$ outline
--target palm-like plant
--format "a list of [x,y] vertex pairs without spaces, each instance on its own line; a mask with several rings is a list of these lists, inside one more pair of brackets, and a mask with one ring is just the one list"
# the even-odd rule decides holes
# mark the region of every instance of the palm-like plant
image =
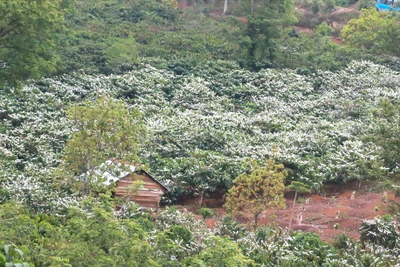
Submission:
[[310,190],[304,183],[297,181],[293,181],[288,187],[287,185],[287,189],[290,189],[295,191],[295,194],[292,207],[291,209],[291,213],[289,225],[288,229],[290,231],[292,223],[293,217],[293,213],[297,198],[299,192],[300,193],[305,193],[310,192]]

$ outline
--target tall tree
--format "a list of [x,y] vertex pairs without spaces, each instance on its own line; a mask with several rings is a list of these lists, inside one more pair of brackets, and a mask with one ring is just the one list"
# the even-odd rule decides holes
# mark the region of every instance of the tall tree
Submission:
[[274,160],[271,159],[266,161],[266,166],[261,169],[257,169],[248,174],[243,174],[237,177],[234,181],[234,185],[228,192],[225,206],[230,214],[247,218],[250,213],[254,219],[255,227],[257,227],[258,223],[259,214],[268,207],[279,207],[283,208],[285,205],[285,201],[283,197],[283,191],[285,187],[283,182],[287,174],[282,164],[276,164]]
[[[113,158],[121,162],[138,163],[138,144],[145,133],[145,129],[140,119],[140,113],[137,109],[129,110],[122,101],[113,99],[104,95],[94,102],[88,101],[84,102],[83,105],[76,105],[69,109],[67,113],[68,117],[72,122],[76,130],[68,141],[64,151],[64,155],[62,165],[63,170],[74,180],[79,176],[81,177],[80,189],[82,193],[87,194],[91,189],[102,185],[101,177],[97,177],[99,165],[104,167],[100,171],[116,166],[107,160]],[[107,161],[111,164],[104,165]]]
[[11,83],[31,77],[39,77],[55,69],[57,59],[56,50],[56,32],[61,29],[63,25],[64,15],[69,0],[2,0],[0,3],[0,83],[6,82]]
[[246,34],[250,39],[251,41],[248,51],[249,60],[255,65],[259,65],[259,62],[270,62],[267,64],[271,64],[275,56],[275,40],[280,37],[285,27],[293,24],[296,20],[294,13],[294,5],[293,0],[272,0],[270,1],[263,1],[255,5],[252,0],[251,9],[251,15],[248,19]]

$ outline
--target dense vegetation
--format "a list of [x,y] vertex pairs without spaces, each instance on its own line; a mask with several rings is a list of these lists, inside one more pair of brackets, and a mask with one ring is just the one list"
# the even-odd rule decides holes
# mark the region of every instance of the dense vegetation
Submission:
[[250,233],[229,217],[223,218],[216,229],[209,229],[203,221],[198,221],[189,213],[184,214],[174,209],[168,209],[158,214],[155,219],[137,210],[137,206],[131,206],[122,213],[115,214],[108,198],[103,196],[96,201],[88,198],[79,205],[71,208],[63,216],[57,215],[33,214],[15,203],[8,203],[0,205],[0,217],[2,221],[0,228],[2,240],[12,243],[14,246],[3,252],[7,259],[0,257],[0,265],[5,267],[4,262],[13,263],[17,266],[19,262],[29,262],[37,266],[196,266],[317,266],[394,266],[398,264],[400,236],[389,216],[364,222],[361,228],[361,241],[356,242],[343,235],[339,236],[333,245],[321,241],[316,234],[299,232],[288,234],[278,229],[261,227]]
[[[370,137],[396,133],[399,93],[399,74],[387,68],[367,62],[355,62],[341,72],[318,72],[311,75],[299,75],[289,70],[262,70],[258,72],[247,71],[230,62],[207,62],[199,70],[193,66],[193,75],[179,75],[170,70],[160,69],[144,64],[131,71],[121,75],[90,75],[81,73],[43,79],[14,92],[20,96],[2,95],[3,111],[2,129],[3,143],[2,147],[4,176],[14,185],[16,180],[27,181],[50,171],[58,165],[64,144],[72,130],[73,122],[66,118],[65,111],[74,103],[78,103],[85,99],[94,99],[105,94],[117,98],[122,97],[128,105],[141,111],[143,122],[148,131],[145,140],[139,143],[141,162],[147,163],[152,173],[166,183],[171,189],[172,197],[191,190],[195,193],[229,188],[238,175],[250,169],[250,159],[261,161],[274,155],[285,165],[289,172],[289,179],[302,181],[317,191],[326,181],[345,182],[354,179],[383,179],[391,172],[397,172],[397,159],[393,156],[387,158],[394,144],[387,144],[391,139]],[[390,115],[383,112],[388,108],[392,108]],[[164,61],[156,61],[160,66]]]
[[[275,228],[246,229],[230,217],[221,218],[215,229],[208,229],[204,222],[171,208],[151,216],[130,202],[118,203],[124,207],[116,213],[110,190],[92,170],[112,157],[140,164],[171,189],[163,203],[174,203],[184,196],[202,198],[213,191],[228,192],[227,207],[234,215],[247,216],[242,211],[249,211],[256,222],[259,213],[267,206],[282,205],[283,187],[295,181],[290,188],[319,191],[325,182],[345,183],[351,180],[385,180],[389,187],[398,182],[399,163],[400,75],[398,18],[396,14],[364,10],[344,27],[341,35],[345,45],[340,46],[331,42],[332,28],[325,22],[317,23],[311,35],[301,35],[291,27],[301,16],[296,14],[293,1],[254,1],[250,3],[232,2],[222,16],[222,2],[186,2],[183,8],[177,8],[177,2],[144,0],[36,1],[7,0],[0,3],[0,165],[0,266],[325,266],[395,266],[400,256],[399,209],[393,208],[394,214],[362,223],[360,241],[354,241],[345,236],[338,237],[334,245],[322,242],[316,234],[286,231]],[[317,18],[321,18],[320,8],[334,5],[328,1],[321,4],[306,3]],[[202,210],[205,219],[211,211]]]

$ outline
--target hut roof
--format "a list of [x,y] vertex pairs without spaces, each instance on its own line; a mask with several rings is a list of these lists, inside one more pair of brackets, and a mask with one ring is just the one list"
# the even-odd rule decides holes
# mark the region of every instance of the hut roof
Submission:
[[108,186],[120,180],[128,175],[132,173],[144,173],[147,175],[158,184],[168,192],[169,190],[168,188],[143,169],[140,168],[141,165],[122,162],[114,159],[111,159],[106,161],[98,167],[94,169],[94,173],[104,178],[105,179],[104,184]]

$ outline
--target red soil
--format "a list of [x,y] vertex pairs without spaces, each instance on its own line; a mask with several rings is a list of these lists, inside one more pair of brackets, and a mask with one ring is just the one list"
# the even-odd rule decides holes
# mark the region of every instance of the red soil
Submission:
[[[364,190],[353,190],[354,185],[347,185],[346,188],[339,186],[326,186],[319,195],[315,194],[305,194],[300,196],[299,201],[296,205],[293,214],[292,230],[310,231],[319,234],[323,240],[331,242],[338,234],[343,233],[355,239],[359,238],[358,230],[363,220],[367,220],[372,219],[376,216],[388,213],[388,208],[389,200],[393,200],[400,202],[399,198],[396,199],[393,193],[388,192],[388,198],[386,204],[383,200],[383,193],[368,192]],[[283,228],[287,228],[289,224],[294,193],[290,192],[285,195],[287,209],[281,210],[267,209],[260,215],[258,225],[277,225]],[[225,209],[221,207],[221,199],[205,199],[205,204],[213,209],[215,218],[206,220],[207,225],[211,228],[216,227],[219,219],[226,215]],[[193,212],[196,210],[195,205],[186,204],[186,209]],[[338,229],[333,228],[336,223],[338,224]],[[350,199],[354,191],[354,199]],[[202,216],[196,215],[200,220]],[[214,207],[216,203],[219,207]]]
[[[344,233],[354,238],[359,238],[358,230],[363,220],[372,219],[378,215],[386,214],[388,211],[388,201],[385,203],[382,199],[384,193],[377,193],[356,191],[354,199],[350,199],[354,190],[343,190],[336,194],[329,194],[325,197],[317,195],[306,195],[303,197],[311,199],[309,204],[303,203],[298,204],[295,208],[292,228],[295,230],[310,231],[318,233],[324,241],[330,241],[340,233]],[[287,204],[288,209],[276,212],[277,219],[274,221],[282,227],[287,227],[290,219],[290,209],[292,202],[289,197]],[[388,193],[388,199],[395,200],[393,193]],[[336,223],[339,225],[338,229],[333,229]],[[296,219],[302,215],[302,222]],[[269,223],[266,218],[262,223]],[[272,210],[266,212],[273,214]]]

